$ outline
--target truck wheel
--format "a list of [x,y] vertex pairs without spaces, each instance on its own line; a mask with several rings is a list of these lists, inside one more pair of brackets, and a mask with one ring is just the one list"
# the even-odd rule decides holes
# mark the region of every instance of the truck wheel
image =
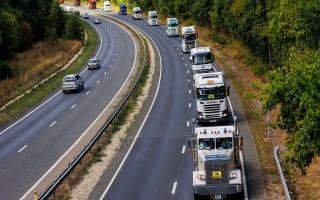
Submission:
[[66,94],[68,92],[65,90],[63,90],[63,94]]
[[201,195],[197,194],[194,194],[194,200],[200,200],[201,199]]

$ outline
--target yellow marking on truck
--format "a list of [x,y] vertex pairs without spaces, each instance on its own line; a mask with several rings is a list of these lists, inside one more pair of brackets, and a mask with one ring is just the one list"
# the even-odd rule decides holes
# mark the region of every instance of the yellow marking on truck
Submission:
[[208,79],[207,84],[214,84],[214,80],[209,80]]
[[212,171],[212,178],[217,179],[221,178],[222,174],[221,171]]

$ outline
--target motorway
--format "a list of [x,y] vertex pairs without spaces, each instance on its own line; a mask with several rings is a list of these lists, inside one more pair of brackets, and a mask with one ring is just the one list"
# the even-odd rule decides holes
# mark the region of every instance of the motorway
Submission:
[[[98,183],[95,189],[90,195],[89,199],[99,199],[118,200],[131,199],[144,200],[157,199],[161,200],[168,199],[182,199],[184,200],[193,199],[192,182],[192,171],[193,167],[191,154],[186,152],[186,139],[191,136],[192,130],[192,119],[195,115],[195,101],[192,94],[193,83],[191,75],[191,67],[189,63],[189,54],[183,54],[181,51],[179,38],[167,38],[164,27],[160,26],[156,26],[152,27],[148,26],[145,20],[137,21],[132,20],[130,16],[119,16],[114,13],[110,15],[123,20],[143,31],[153,40],[160,53],[162,62],[161,81],[158,93],[150,113],[147,113],[146,120],[137,131],[136,140],[132,139],[134,145],[128,149],[129,144],[123,145],[125,150],[130,152],[115,159],[116,164],[105,172],[104,178]],[[247,177],[248,193],[249,199],[266,199],[266,195],[258,157],[246,118],[237,95],[231,85],[231,100],[233,109],[238,118],[238,123],[240,132],[244,138],[245,165]],[[237,197],[237,199],[246,199],[243,197]],[[221,70],[218,65],[216,70]]]
[[[21,198],[62,156],[93,123],[99,115],[112,100],[132,72],[132,68],[136,60],[136,45],[131,36],[123,29],[111,22],[106,20],[101,20],[101,24],[95,25],[101,37],[99,45],[95,54],[101,61],[101,68],[96,70],[89,70],[83,69],[82,74],[85,82],[83,91],[79,93],[74,93],[65,95],[58,90],[46,99],[43,104],[30,109],[27,114],[5,126],[1,127],[0,132],[0,200],[11,200]],[[93,23],[92,18],[86,21]]]

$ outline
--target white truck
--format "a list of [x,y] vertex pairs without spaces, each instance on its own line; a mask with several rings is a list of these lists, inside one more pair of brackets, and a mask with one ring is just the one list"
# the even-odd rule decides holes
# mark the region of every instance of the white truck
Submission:
[[229,96],[230,91],[230,87],[226,85],[226,81],[225,76],[223,72],[210,72],[212,73],[195,74],[195,88],[194,90],[196,99],[197,111],[197,120],[198,124],[207,123],[214,123],[218,122],[227,121],[230,113],[229,113],[227,105],[227,96]]
[[132,19],[133,19],[137,20],[142,19],[142,14],[141,16],[142,11],[140,7],[133,7],[133,12]]
[[110,1],[104,1],[104,5],[103,8],[105,12],[110,12],[111,10],[111,5]]
[[192,150],[194,166],[193,173],[193,191],[195,199],[201,198],[201,196],[209,196],[213,199],[223,199],[227,197],[227,195],[243,195],[243,182],[244,178],[243,157],[242,145],[243,141],[237,129],[236,121],[234,125],[203,127],[195,127],[193,137],[188,140],[188,149]]
[[196,33],[195,28],[194,26],[189,26],[187,27],[182,27],[181,30],[181,46],[183,53],[190,52],[191,49],[197,47],[196,40],[198,36]]
[[148,25],[153,26],[158,25],[157,14],[157,12],[155,11],[148,11],[148,19],[147,21]]
[[167,18],[167,24],[166,33],[168,37],[173,36],[179,36],[179,24],[177,18]]
[[192,65],[192,69],[193,75],[201,73],[206,73],[215,71],[214,70],[214,57],[209,47],[198,47],[191,49],[190,54],[191,52],[190,61]]

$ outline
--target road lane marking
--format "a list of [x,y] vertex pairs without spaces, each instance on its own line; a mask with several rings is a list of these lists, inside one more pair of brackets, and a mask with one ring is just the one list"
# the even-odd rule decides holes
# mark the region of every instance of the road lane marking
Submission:
[[187,63],[185,63],[185,66],[187,66]]
[[107,75],[107,72],[104,72],[104,75]]
[[191,94],[191,90],[187,91],[190,93],[188,94]]
[[115,62],[115,58],[113,58],[113,62]]
[[28,145],[23,146],[20,150],[16,151],[19,153],[23,151]]
[[183,60],[186,58],[182,57],[182,61]]
[[185,152],[186,146],[184,145],[183,144],[182,151],[181,153],[184,154]]
[[51,127],[55,125],[56,123],[56,122],[55,120],[52,124],[51,123],[49,127]]
[[177,181],[175,181],[173,185],[173,187],[171,193],[171,194],[175,194],[177,185]]
[[110,68],[113,66],[110,64],[109,67]]
[[87,91],[86,95],[88,95],[90,92],[91,91]]
[[188,79],[189,84],[190,83],[190,79]]
[[188,107],[191,108],[191,103],[190,104],[189,102]]
[[189,74],[189,70],[187,70],[187,74]]
[[190,121],[187,121],[187,125],[185,126],[189,127],[190,125]]
[[100,82],[100,80],[98,80],[97,83],[98,85]]
[[76,104],[75,104],[71,106],[71,109],[75,108]]

